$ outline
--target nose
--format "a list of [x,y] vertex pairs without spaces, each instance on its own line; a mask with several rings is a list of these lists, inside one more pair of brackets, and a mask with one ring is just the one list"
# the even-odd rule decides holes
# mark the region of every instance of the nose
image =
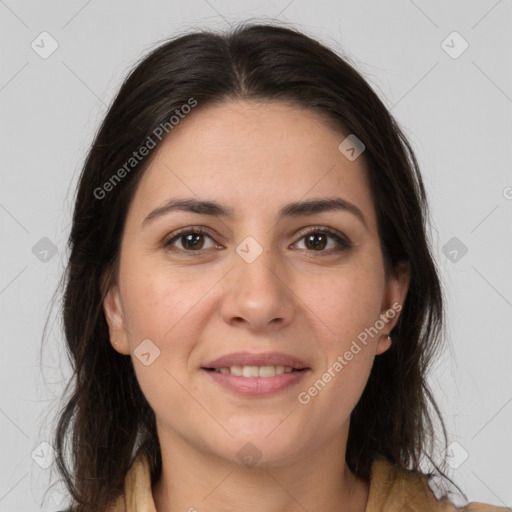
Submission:
[[293,317],[297,310],[290,276],[279,262],[275,254],[270,250],[264,249],[262,253],[253,261],[246,259],[238,254],[234,254],[234,262],[231,270],[223,281],[224,286],[221,313],[225,322],[233,326],[245,326],[252,331],[261,331],[281,329],[292,322]]

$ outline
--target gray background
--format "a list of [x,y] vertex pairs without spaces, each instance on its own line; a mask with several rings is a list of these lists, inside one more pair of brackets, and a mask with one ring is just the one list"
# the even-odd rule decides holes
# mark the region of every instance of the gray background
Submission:
[[[39,510],[44,491],[57,479],[50,448],[46,444],[68,371],[57,312],[50,312],[50,301],[64,266],[75,182],[92,138],[116,90],[133,63],[163,38],[196,27],[224,28],[241,19],[274,19],[289,22],[337,50],[347,53],[400,123],[412,143],[424,175],[432,207],[434,249],[447,295],[449,345],[429,378],[443,411],[452,445],[448,458],[452,467],[450,474],[472,500],[512,506],[511,440],[512,398],[510,320],[512,316],[512,179],[510,150],[512,138],[511,1],[427,1],[416,0],[370,1],[285,0],[279,3],[217,0],[163,1],[34,1],[0,0],[0,34],[2,65],[0,70],[1,156],[0,220],[2,240],[0,275],[0,306],[2,314],[2,356],[0,360],[0,512]],[[43,510],[58,510],[62,496],[58,484],[46,495]],[[40,357],[42,329],[49,314],[48,344]],[[46,30],[59,46],[47,59],[40,54],[52,48],[49,36],[39,36]],[[465,40],[469,46],[460,56]]]

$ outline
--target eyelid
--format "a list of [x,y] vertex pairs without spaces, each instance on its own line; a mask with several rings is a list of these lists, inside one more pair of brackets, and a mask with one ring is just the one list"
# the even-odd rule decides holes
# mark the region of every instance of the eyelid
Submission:
[[[350,249],[353,245],[349,238],[345,235],[337,230],[326,226],[314,225],[303,228],[295,235],[296,239],[292,244],[293,246],[310,234],[317,233],[326,234],[332,238],[338,243],[338,247],[327,250],[316,251],[312,250],[304,250],[307,252],[323,254],[331,254],[334,252]],[[169,236],[165,238],[163,244],[164,248],[171,246],[171,242],[175,241],[181,236],[191,233],[207,235],[215,243],[217,243],[215,236],[210,229],[203,226],[188,226],[172,232]],[[196,251],[188,251],[178,248],[174,249],[179,252],[191,254],[204,252],[203,248]]]
[[300,231],[296,236],[298,237],[296,242],[293,243],[296,244],[301,240],[308,235],[313,233],[317,233],[326,234],[335,239],[338,244],[338,247],[333,249],[322,251],[307,251],[312,253],[317,252],[320,254],[331,254],[336,251],[345,249],[349,249],[353,247],[351,240],[344,234],[335,229],[329,227],[327,226],[316,225],[312,226],[309,226]]
[[[201,234],[205,235],[209,237],[216,243],[215,236],[210,229],[202,226],[186,226],[188,227],[181,228],[171,233],[164,239],[163,244],[164,248],[169,246],[173,240],[179,239],[179,237],[190,233]],[[180,250],[183,252],[193,253],[194,252],[202,252],[200,251],[186,251]]]

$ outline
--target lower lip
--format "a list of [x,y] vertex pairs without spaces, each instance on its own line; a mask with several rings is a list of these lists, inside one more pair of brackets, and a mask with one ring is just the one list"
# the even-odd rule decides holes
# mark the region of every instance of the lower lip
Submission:
[[237,376],[230,373],[223,373],[211,371],[203,369],[212,379],[222,386],[230,390],[246,396],[261,396],[273,394],[286,389],[302,380],[309,370],[294,371],[285,373],[271,377],[249,377]]

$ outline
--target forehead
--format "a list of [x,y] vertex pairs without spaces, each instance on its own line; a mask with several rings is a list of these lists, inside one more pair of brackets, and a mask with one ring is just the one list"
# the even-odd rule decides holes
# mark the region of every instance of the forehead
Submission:
[[363,157],[350,161],[337,148],[349,134],[335,128],[317,113],[281,101],[263,102],[231,101],[222,104],[203,108],[199,106],[176,126],[158,147],[155,157],[144,173],[133,200],[133,208],[138,215],[145,215],[171,197],[194,197],[214,200],[229,205],[240,215],[271,215],[278,212],[284,204],[312,197],[341,197],[356,204],[363,210],[371,225],[375,225],[375,215],[367,178],[367,170]]

